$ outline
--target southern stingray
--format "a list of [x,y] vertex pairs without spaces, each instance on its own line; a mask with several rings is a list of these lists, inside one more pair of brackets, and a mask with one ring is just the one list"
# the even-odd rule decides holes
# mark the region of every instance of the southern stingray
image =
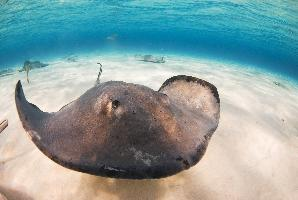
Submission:
[[78,171],[100,176],[131,179],[161,178],[173,175],[194,165],[201,159],[205,152],[210,138],[218,126],[220,114],[220,99],[215,86],[203,80],[190,76],[180,75],[167,79],[157,92],[145,86],[117,81],[111,81],[97,84],[76,100],[64,106],[57,112],[50,113],[41,111],[37,106],[28,102],[24,95],[21,82],[17,83],[15,91],[15,101],[19,116],[24,128],[38,148],[46,155],[54,161],[63,166]]

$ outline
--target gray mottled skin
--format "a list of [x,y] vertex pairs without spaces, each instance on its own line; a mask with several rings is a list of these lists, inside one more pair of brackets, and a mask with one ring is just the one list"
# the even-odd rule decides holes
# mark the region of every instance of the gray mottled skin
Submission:
[[[99,84],[85,92],[81,97],[65,106],[57,112],[53,113],[43,112],[34,105],[28,102],[25,98],[20,81],[16,84],[15,98],[17,109],[24,128],[29,134],[36,145],[43,153],[56,162],[70,169],[101,176],[132,179],[159,178],[175,174],[196,164],[202,157],[207,147],[209,139],[218,126],[219,116],[219,98],[216,88],[208,82],[192,77],[180,75],[170,78],[162,86],[158,92],[144,86],[130,83],[112,81]],[[189,89],[196,90],[193,94],[189,94]],[[211,102],[203,102],[207,100]]]

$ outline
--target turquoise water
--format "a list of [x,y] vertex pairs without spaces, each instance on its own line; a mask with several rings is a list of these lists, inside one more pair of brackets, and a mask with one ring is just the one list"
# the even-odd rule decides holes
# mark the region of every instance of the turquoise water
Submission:
[[2,0],[0,4],[0,68],[5,69],[17,64],[21,64],[28,59],[41,59],[56,57],[63,55],[94,52],[93,51],[126,53],[131,52],[135,53],[139,52],[154,53],[165,55],[169,54],[188,55],[201,58],[207,58],[226,61],[230,61],[245,65],[252,65],[291,77],[298,80],[298,3],[294,1],[271,1],[267,2],[242,0],[236,1],[168,1],[164,0],[156,1],[151,0],[145,1],[77,1],[73,2],[69,0],[51,1],[28,1],[12,0],[6,1]]

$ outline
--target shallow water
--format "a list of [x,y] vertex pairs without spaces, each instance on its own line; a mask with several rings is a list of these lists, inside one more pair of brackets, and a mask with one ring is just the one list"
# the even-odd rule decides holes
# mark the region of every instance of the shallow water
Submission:
[[[1,193],[10,199],[139,199],[298,199],[298,43],[298,7],[296,2],[291,0],[266,2],[241,0],[213,1],[137,1],[71,1],[67,0],[43,1],[0,0],[0,120],[9,119],[9,125],[0,135],[0,200]],[[67,169],[55,163],[39,151],[26,134],[19,119],[15,106],[14,91],[17,81],[21,79],[27,99],[38,106],[44,111],[54,112],[78,97],[95,84],[99,68],[98,62],[103,63],[103,72],[101,82],[116,80],[141,84],[157,90],[166,79],[179,74],[191,75],[208,81],[217,87],[221,101],[221,109],[219,126],[212,137],[205,155],[197,165],[179,174],[159,180],[123,180],[97,177]],[[30,84],[26,82],[26,73],[18,71],[26,60],[50,64],[46,67],[30,70],[29,75]],[[157,57],[164,56],[166,63],[154,63],[138,61],[135,55],[151,54]]]
[[233,61],[244,64],[254,65],[287,75],[297,79],[298,75],[298,27],[297,19],[298,7],[296,1],[270,1],[265,2],[240,0],[218,1],[184,1],[180,0],[174,2],[166,0],[160,1],[106,1],[89,1],[79,0],[74,2],[69,0],[41,1],[34,0],[30,1],[11,0],[0,7],[0,19],[1,23],[0,30],[0,69],[15,64],[21,65],[26,59],[39,59],[60,56],[60,54],[90,52],[95,50],[125,52],[129,51],[138,52],[142,51],[149,52],[155,51],[166,55],[174,53],[199,57]]
[[[30,75],[30,84],[25,83],[25,73],[17,73],[0,79],[2,97],[0,101],[0,108],[4,117],[9,118],[9,127],[0,137],[0,152],[1,156],[0,173],[0,191],[9,196],[14,197],[14,193],[30,199],[176,199],[295,199],[298,194],[298,154],[298,128],[297,124],[298,106],[298,85],[274,75],[266,74],[259,70],[251,68],[241,69],[237,66],[186,57],[169,56],[166,63],[160,64],[154,64],[137,61],[133,55],[111,55],[107,56],[100,55],[96,56],[77,56],[77,62],[70,62],[66,57],[58,60],[49,61],[49,67],[32,71]],[[42,110],[52,112],[59,110],[62,106],[79,97],[84,91],[93,86],[97,77],[99,56],[103,67],[102,81],[115,80],[120,80],[142,84],[157,90],[168,77],[179,74],[185,74],[199,77],[213,83],[217,86],[221,100],[221,116],[219,126],[212,139],[205,155],[199,164],[177,175],[165,179],[136,181],[130,180],[121,180],[102,178],[73,171],[62,167],[50,160],[37,149],[26,135],[18,118],[14,102],[14,88],[18,79],[22,80],[25,93],[29,101],[37,104]],[[281,83],[283,87],[277,86],[274,82]]]

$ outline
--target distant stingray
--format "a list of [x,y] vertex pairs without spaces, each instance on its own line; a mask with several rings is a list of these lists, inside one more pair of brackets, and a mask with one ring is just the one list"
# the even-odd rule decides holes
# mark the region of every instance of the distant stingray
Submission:
[[141,85],[116,81],[105,82],[94,86],[76,100],[61,108],[58,112],[52,113],[43,112],[36,106],[28,102],[24,95],[21,82],[17,83],[15,91],[15,100],[18,113],[24,128],[38,148],[47,156],[62,166],[78,171],[100,176],[132,179],[159,178],[173,175],[194,165],[201,159],[206,150],[209,140],[218,126],[220,113],[220,99],[215,86],[203,80],[191,76],[179,75],[166,80],[157,92]]
[[29,72],[30,70],[38,68],[42,68],[48,66],[48,64],[41,63],[40,61],[35,61],[31,62],[29,61],[25,61],[23,67],[18,71],[21,72],[26,71],[27,79],[28,84],[29,82],[29,76],[28,78]]
[[67,58],[68,63],[69,62],[77,62],[78,58],[78,56],[74,55],[70,56]]
[[152,55],[136,55],[135,57],[140,61],[148,62],[157,63],[165,63],[165,61],[164,57],[156,57]]

